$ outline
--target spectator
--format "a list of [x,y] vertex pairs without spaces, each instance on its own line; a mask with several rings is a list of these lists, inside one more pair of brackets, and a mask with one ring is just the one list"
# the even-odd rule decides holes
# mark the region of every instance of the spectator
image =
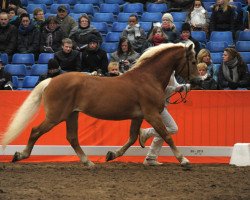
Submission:
[[9,7],[16,9],[17,11],[17,15],[20,16],[22,15],[20,14],[27,13],[27,11],[26,10],[22,8],[22,5],[20,0],[9,0],[9,4],[8,8],[11,8]]
[[33,53],[37,59],[38,53],[39,55],[40,36],[40,31],[35,27],[30,19],[30,18],[29,14],[25,13],[23,13],[20,17],[21,22],[18,31],[18,44],[17,49],[19,53]]
[[161,26],[163,31],[167,36],[168,40],[168,42],[173,42],[174,44],[178,38],[179,34],[173,22],[173,16],[169,13],[165,13],[162,17],[162,22]]
[[225,48],[223,54],[223,61],[221,66],[219,70],[219,75],[218,82],[223,89],[230,89],[234,90],[238,89],[239,90],[243,89],[243,90],[248,88],[249,90],[250,84],[250,79],[248,70],[247,66],[242,59],[239,53],[233,48]]
[[55,16],[49,16],[45,23],[45,25],[43,29],[41,34],[40,47],[40,52],[44,52],[51,53],[61,50],[61,47],[62,41],[65,37],[65,35],[63,31],[61,29]]
[[235,8],[229,4],[229,0],[217,0],[215,5],[214,5],[212,9],[212,13],[210,19],[210,32],[215,31],[232,31],[234,35],[235,31],[235,17],[236,19],[235,12]]
[[81,63],[80,55],[79,51],[75,50],[73,50],[73,44],[72,40],[68,38],[64,38],[62,41],[62,50],[59,51],[55,53],[54,58],[58,63],[61,68],[62,72],[79,71],[80,71]]
[[20,19],[18,15],[17,14],[16,9],[10,7],[9,9],[8,7],[8,13],[9,23],[13,25],[18,28],[20,24]]
[[110,62],[108,66],[108,71],[107,76],[111,76],[110,77],[114,76],[118,76],[122,74],[119,70],[119,63],[117,62]]
[[179,38],[179,42],[187,44],[193,43],[194,44],[194,48],[196,53],[196,56],[200,50],[200,45],[198,41],[193,38],[192,39],[191,32],[191,27],[189,23],[183,23],[181,33]]
[[218,81],[218,67],[215,66],[217,65],[214,65],[211,59],[211,55],[209,50],[205,49],[201,49],[198,54],[197,57],[197,61],[198,63],[202,63],[202,62],[206,63],[208,69],[208,73],[217,83]]
[[57,10],[58,10],[57,15],[58,16],[56,16],[59,23],[66,36],[67,37],[68,37],[72,29],[76,26],[77,26],[77,24],[74,19],[70,16],[68,15],[68,11],[66,7],[67,6],[61,5],[60,5]]
[[90,24],[90,17],[89,19],[88,15],[85,14],[81,16],[80,17],[78,21],[78,26],[74,27],[71,31],[69,36],[71,40],[72,39],[77,50],[81,50],[80,51],[84,49],[84,46],[87,46],[89,42],[88,39],[91,34],[95,35],[98,39],[98,43],[101,44],[102,42],[102,36],[98,30]]
[[168,0],[168,2],[169,12],[178,11],[186,11],[190,10],[194,1],[195,0]]
[[2,60],[0,58],[0,90],[13,90],[12,78],[11,74],[8,74],[10,73],[4,71],[4,65]]
[[209,75],[208,70],[207,64],[203,62],[202,62],[197,65],[197,68],[200,75],[201,80],[202,80],[201,84],[201,88],[204,90],[216,90],[218,89],[217,84],[217,82]]
[[144,44],[146,40],[146,36],[145,32],[140,26],[138,22],[138,16],[134,14],[131,14],[129,18],[127,27],[124,29],[121,36],[123,37],[127,37],[133,47],[136,52],[141,53],[142,51],[143,44]]
[[41,31],[43,27],[45,24],[45,20],[44,11],[40,8],[36,8],[33,12],[33,23],[36,28]]
[[17,28],[13,25],[9,24],[9,21],[7,13],[3,12],[1,13],[0,14],[0,53],[7,53],[9,57],[9,60],[14,53],[16,49],[17,45]]
[[205,10],[203,4],[201,0],[195,0],[193,5],[189,12],[188,13],[186,22],[188,22],[191,26],[191,30],[194,31],[205,31],[208,35],[209,19],[208,12]]
[[134,50],[130,42],[126,37],[121,37],[123,38],[120,38],[117,51],[111,54],[111,61],[114,61],[119,63],[120,71],[121,72],[123,73],[130,69],[135,61],[140,57],[140,54],[134,51]]
[[48,70],[47,74],[42,75],[40,76],[37,84],[42,81],[48,78],[52,78],[61,74],[61,69],[57,61],[58,60],[52,59],[51,58],[48,62]]
[[243,26],[242,30],[246,31],[250,31],[250,1],[248,0],[247,3],[248,1],[248,5],[247,5],[242,8],[243,14]]
[[9,4],[9,0],[0,0],[0,12],[7,12],[7,11]]
[[104,50],[100,49],[99,39],[98,37],[94,35],[90,35],[88,38],[89,44],[88,42],[88,46],[82,51],[82,71],[91,73],[95,71],[97,71],[99,75],[103,75],[107,74],[108,70],[107,71],[108,63],[108,59],[107,54]]
[[148,38],[145,44],[144,45],[143,50],[146,50],[147,48],[159,45],[163,43],[167,43],[168,42],[167,35],[163,32],[161,27],[155,26],[152,30],[148,37]]

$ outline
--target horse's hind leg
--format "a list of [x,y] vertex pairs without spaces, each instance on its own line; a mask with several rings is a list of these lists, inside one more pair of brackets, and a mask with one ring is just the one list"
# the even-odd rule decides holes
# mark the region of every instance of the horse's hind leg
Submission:
[[78,137],[78,112],[74,112],[70,114],[70,115],[66,121],[67,133],[67,139],[71,145],[72,147],[75,151],[77,155],[84,164],[86,166],[92,166],[95,164],[89,160],[88,159],[86,155],[81,148],[79,144]]
[[139,134],[140,127],[142,123],[142,119],[132,119],[130,129],[130,137],[126,144],[123,147],[116,151],[115,152],[109,151],[106,156],[106,161],[114,160],[114,159],[123,155],[131,145],[133,145],[137,139]]
[[52,129],[52,128],[57,124],[49,122],[46,118],[46,120],[42,122],[39,126],[32,128],[32,130],[29,138],[28,143],[25,148],[22,152],[16,152],[14,155],[12,162],[21,161],[19,160],[25,159],[29,157],[34,146],[36,142],[39,138],[40,137],[45,133]]
[[190,167],[188,159],[185,158],[180,152],[175,145],[173,140],[171,134],[168,133],[166,128],[163,123],[160,115],[151,115],[145,119],[153,126],[153,127],[156,131],[164,140],[170,147],[174,155],[180,163],[183,166],[187,168],[185,169],[189,169]]

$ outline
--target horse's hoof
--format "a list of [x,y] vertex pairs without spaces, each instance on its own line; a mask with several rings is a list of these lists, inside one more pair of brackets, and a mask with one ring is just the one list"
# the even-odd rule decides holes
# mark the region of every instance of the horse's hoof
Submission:
[[106,161],[114,160],[115,158],[115,153],[110,151],[106,154]]
[[192,167],[190,163],[184,163],[186,164],[181,164],[181,168],[182,167],[184,171],[187,171],[192,169]]
[[20,153],[19,152],[15,152],[15,153],[12,160],[13,163],[19,161],[20,159]]
[[96,165],[92,162],[92,161],[88,161],[84,163],[84,166],[91,167]]

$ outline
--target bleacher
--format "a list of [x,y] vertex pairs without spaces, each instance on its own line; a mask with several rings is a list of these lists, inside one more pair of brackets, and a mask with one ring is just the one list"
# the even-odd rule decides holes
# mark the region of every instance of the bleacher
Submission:
[[[21,0],[23,6],[32,17],[33,10],[38,7],[43,9],[46,17],[57,14],[57,7],[62,4],[66,6],[70,15],[77,21],[81,14],[86,13],[91,17],[91,24],[99,30],[103,37],[104,41],[100,48],[104,49],[107,53],[109,59],[111,53],[117,50],[118,43],[121,33],[126,27],[129,16],[134,13],[138,15],[140,24],[146,33],[151,29],[152,23],[161,21],[162,15],[169,10],[167,4],[161,4],[147,3],[145,7],[142,3],[128,3],[123,0],[32,0],[34,1],[26,0]],[[240,32],[237,39],[235,41],[233,38],[232,32],[228,31],[224,32],[212,32],[209,39],[207,38],[206,33],[202,31],[192,31],[192,37],[199,41],[202,48],[210,49],[213,62],[216,64],[221,64],[221,56],[224,48],[230,46],[235,46],[242,56],[244,61],[250,66],[250,32]],[[40,54],[39,59],[34,61],[34,55],[28,56],[30,60],[24,61],[25,56],[21,56],[21,60],[15,58],[19,55],[14,55],[11,63],[10,64],[2,54],[2,58],[8,66],[8,70],[12,66],[23,66],[27,69],[25,74],[12,74],[15,80],[18,84],[15,85],[15,89],[22,89],[25,76],[39,76],[39,73],[33,74],[34,69],[32,69],[34,66],[47,69],[47,63],[49,58],[53,57],[53,54],[48,55]],[[171,12],[177,29],[179,31],[186,18],[187,12]],[[215,0],[204,0],[204,5],[208,12],[211,12],[211,6],[214,4]],[[245,5],[243,0],[236,0],[233,3],[239,11]],[[46,73],[46,70],[40,70],[41,73]]]

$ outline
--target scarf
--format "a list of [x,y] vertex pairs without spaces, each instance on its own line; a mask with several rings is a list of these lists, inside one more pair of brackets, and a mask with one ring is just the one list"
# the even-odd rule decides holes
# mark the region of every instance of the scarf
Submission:
[[125,29],[127,32],[128,36],[127,36],[129,41],[135,40],[136,37],[140,37],[141,35],[140,30],[140,26],[141,25],[137,24],[134,26],[127,25],[126,29]]
[[208,75],[208,73],[207,73],[204,75],[199,77],[203,80],[207,79]]
[[80,38],[82,36],[84,36],[94,31],[95,29],[96,31],[96,28],[92,26],[90,26],[85,28],[79,27],[81,26],[77,26],[73,28],[70,33],[69,37],[70,37],[75,34]]
[[159,35],[154,35],[152,38],[152,42],[154,45],[155,46],[156,46],[164,42],[165,40],[165,38],[163,36]]
[[224,76],[227,81],[234,82],[238,82],[239,78],[239,75],[237,69],[238,60],[235,56],[235,58],[229,61],[225,62],[223,62],[222,68]]
[[23,35],[26,35],[32,31],[33,31],[33,30],[35,27],[31,22],[28,27],[24,27],[21,23],[18,29],[18,32]]
[[191,24],[192,24],[199,25],[197,24],[205,25],[206,23],[206,18],[205,13],[206,13],[205,9],[201,6],[198,8],[194,8],[194,9],[191,13]]

